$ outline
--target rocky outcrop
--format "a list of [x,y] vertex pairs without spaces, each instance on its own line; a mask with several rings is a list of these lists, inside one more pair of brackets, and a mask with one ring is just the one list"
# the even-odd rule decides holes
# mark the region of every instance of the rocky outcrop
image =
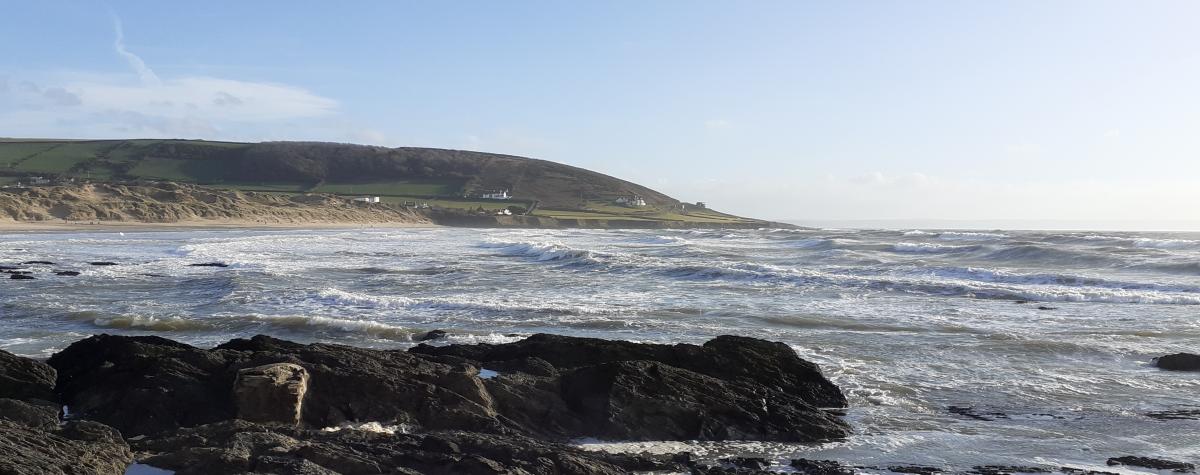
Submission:
[[56,398],[54,391],[56,376],[55,370],[46,364],[0,351],[0,473],[15,475],[70,474],[122,474],[133,456],[119,433],[110,427],[91,421],[60,421],[61,406],[54,402]]
[[[813,404],[844,401],[840,393],[812,364],[799,359],[789,347],[747,338],[722,337],[703,345],[649,345],[541,335],[510,345],[419,347],[413,351],[375,350],[324,344],[303,345],[263,336],[234,340],[208,351],[156,337],[127,337],[100,335],[76,343],[51,358],[50,364],[58,369],[58,396],[78,415],[110,424],[128,435],[154,434],[236,418],[289,422],[316,429],[363,421],[404,425],[424,430],[462,430],[491,434],[515,434],[551,440],[591,437],[645,440],[751,440],[816,441],[843,437],[849,430],[842,421]],[[748,365],[765,374],[760,375],[732,365]]]
[[824,377],[817,365],[799,358],[786,344],[736,336],[720,336],[702,345],[679,344],[675,345],[647,344],[589,338],[580,338],[546,334],[538,334],[514,343],[494,345],[417,346],[411,352],[439,356],[453,356],[488,364],[536,358],[559,370],[565,370],[618,361],[652,361],[728,381],[760,386],[796,395],[808,403],[820,407],[847,407],[846,398],[834,384]]
[[1185,353],[1178,353],[1159,357],[1154,359],[1153,364],[1160,369],[1175,371],[1200,371],[1200,355]]
[[[57,413],[46,413],[48,417],[37,423],[18,422],[8,419],[11,413],[5,412],[0,418],[0,473],[11,475],[121,475],[134,458],[131,451],[118,432],[110,427],[91,421],[69,421],[60,428],[57,423]],[[32,409],[21,414],[29,415],[38,409]]]
[[247,421],[280,423],[294,426],[300,424],[302,411],[303,400],[308,388],[309,374],[303,367],[293,363],[278,363],[238,370],[234,385],[234,396],[238,417]]
[[56,372],[53,367],[43,363],[14,355],[0,349],[0,398],[7,398],[20,400],[31,399],[38,399],[48,401],[56,400],[54,390],[56,378]]
[[1170,470],[1181,473],[1194,472],[1196,466],[1191,463],[1139,456],[1123,456],[1108,459],[1106,463],[1110,466],[1118,466],[1122,465],[1148,468],[1160,470]]
[[353,474],[579,474],[623,474],[635,471],[678,470],[678,466],[670,461],[637,456],[616,455],[583,451],[577,448],[518,436],[503,436],[464,432],[433,432],[420,434],[388,433],[348,429],[333,431],[315,431],[282,426],[261,425],[239,420],[234,420],[180,430],[172,435],[135,441],[134,446],[142,456],[141,463],[175,471],[178,475],[234,473]]

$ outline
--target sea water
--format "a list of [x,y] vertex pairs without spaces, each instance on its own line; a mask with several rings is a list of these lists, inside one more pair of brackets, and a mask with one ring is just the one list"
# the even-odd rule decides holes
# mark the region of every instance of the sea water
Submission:
[[[539,332],[651,342],[700,342],[722,333],[785,341],[803,357],[817,363],[848,394],[853,435],[846,440],[818,445],[767,443],[625,443],[591,440],[590,449],[646,450],[837,459],[859,465],[919,464],[961,468],[979,464],[1040,463],[1099,468],[1107,457],[1135,454],[1194,461],[1200,457],[1200,374],[1159,371],[1148,364],[1154,356],[1183,351],[1200,352],[1200,234],[1177,233],[1057,232],[901,230],[681,230],[673,231],[424,229],[288,230],[14,234],[0,235],[0,265],[43,259],[56,265],[27,265],[37,280],[0,280],[0,349],[41,358],[91,334],[154,334],[204,347],[261,333],[303,342],[330,342],[385,348],[411,347],[413,335],[433,329],[448,330],[451,343],[508,342]],[[54,270],[78,270],[79,276],[55,276]],[[209,262],[229,264],[225,268],[189,266]],[[93,261],[115,261],[117,266],[91,266]]]

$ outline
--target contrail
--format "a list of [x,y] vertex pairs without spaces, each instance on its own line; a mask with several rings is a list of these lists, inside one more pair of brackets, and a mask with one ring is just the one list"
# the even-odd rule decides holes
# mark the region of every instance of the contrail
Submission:
[[161,80],[145,63],[139,56],[128,51],[125,47],[123,29],[121,20],[115,13],[111,13],[113,21],[116,36],[114,44],[115,51],[124,58],[137,73],[144,84],[151,85],[157,85],[161,84]]

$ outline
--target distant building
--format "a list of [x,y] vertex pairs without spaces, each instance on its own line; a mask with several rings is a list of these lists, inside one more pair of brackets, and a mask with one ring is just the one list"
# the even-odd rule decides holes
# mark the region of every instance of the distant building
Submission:
[[487,199],[507,200],[511,197],[508,190],[490,190],[484,192],[480,194],[480,198]]
[[47,185],[51,182],[49,179],[42,177],[38,176],[36,177],[30,177],[29,180],[30,185],[34,186]]
[[377,196],[369,196],[365,197],[357,197],[352,199],[353,202],[360,203],[367,203],[372,204],[381,202],[381,198]]
[[706,203],[704,202],[696,202],[695,205],[697,208],[706,209]]
[[615,203],[619,204],[632,207],[643,207],[647,205],[644,199],[638,195],[631,195],[617,198]]

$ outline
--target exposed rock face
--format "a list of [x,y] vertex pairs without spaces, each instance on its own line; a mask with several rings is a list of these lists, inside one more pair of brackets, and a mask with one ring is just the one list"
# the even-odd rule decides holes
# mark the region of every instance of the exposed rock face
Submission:
[[538,334],[521,341],[502,345],[458,345],[442,347],[420,346],[410,351],[423,354],[453,356],[485,363],[533,358],[538,358],[561,370],[612,362],[644,360],[657,362],[727,381],[750,383],[795,395],[812,405],[820,407],[847,407],[846,398],[836,386],[822,375],[817,365],[799,358],[786,344],[736,336],[719,336],[701,346],[687,344],[669,345],[645,344],[589,338],[579,338],[545,334]]
[[679,470],[678,466],[669,461],[642,457],[588,452],[569,446],[539,441],[519,436],[501,436],[461,432],[434,432],[417,435],[403,434],[384,434],[353,430],[315,431],[289,427],[261,425],[239,420],[232,420],[178,431],[173,435],[134,441],[134,448],[147,455],[141,462],[157,467],[173,470],[179,475],[236,473],[347,474],[585,474],[622,474],[634,471]]
[[1193,472],[1195,469],[1195,465],[1191,463],[1137,456],[1122,456],[1108,459],[1106,463],[1111,466],[1122,465],[1135,466],[1163,470],[1170,470],[1182,473]]
[[234,396],[238,417],[247,421],[284,423],[292,426],[300,424],[303,400],[308,388],[309,376],[307,370],[297,364],[287,363],[277,363],[239,370],[234,385]]
[[[842,437],[849,431],[842,421],[813,405],[808,399],[844,401],[836,387],[823,378],[815,366],[798,358],[787,346],[745,338],[722,337],[705,345],[649,345],[540,335],[527,345],[420,347],[413,352],[373,350],[326,344],[303,345],[262,336],[227,343],[207,351],[156,337],[124,337],[101,335],[78,342],[51,358],[50,364],[59,370],[57,392],[74,413],[115,426],[129,436],[156,433],[232,419],[238,414],[259,420],[296,421],[309,428],[324,428],[351,422],[402,424],[425,430],[464,430],[492,434],[519,434],[550,440],[591,437],[649,440],[669,439],[814,441]],[[714,365],[754,364],[765,375],[754,375],[750,369]],[[298,378],[307,373],[307,388],[301,392]],[[482,367],[500,374],[480,378]]]
[[1185,353],[1178,353],[1176,354],[1168,355],[1157,358],[1155,358],[1154,363],[1157,367],[1165,370],[1178,371],[1200,371],[1200,355]]
[[14,355],[0,349],[0,398],[25,399],[37,399],[49,401],[56,401],[54,390],[56,378],[56,370],[47,364]]

